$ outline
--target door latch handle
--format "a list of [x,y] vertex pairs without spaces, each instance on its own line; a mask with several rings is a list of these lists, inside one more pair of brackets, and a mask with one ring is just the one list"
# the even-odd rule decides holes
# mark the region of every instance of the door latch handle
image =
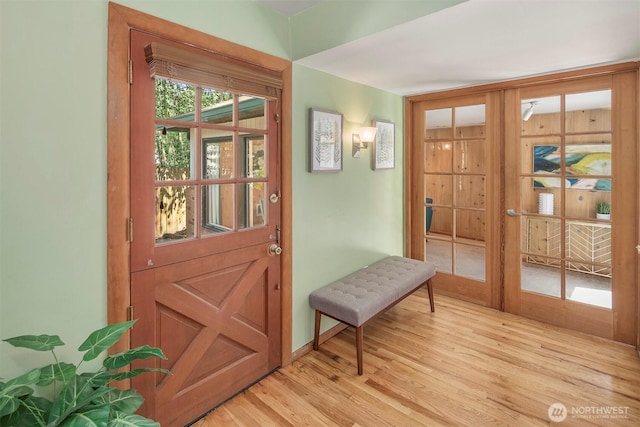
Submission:
[[269,246],[268,253],[271,255],[280,255],[282,252],[282,248],[276,244],[274,243]]
[[510,216],[519,216],[523,215],[521,213],[516,211],[515,209],[510,208],[505,212]]

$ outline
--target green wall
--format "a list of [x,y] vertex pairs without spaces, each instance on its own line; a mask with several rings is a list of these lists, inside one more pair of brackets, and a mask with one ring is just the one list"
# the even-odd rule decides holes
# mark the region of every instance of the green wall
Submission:
[[[65,1],[61,0],[0,0],[0,338],[23,334],[59,333],[69,348],[59,354],[76,356],[75,350],[89,332],[106,324],[106,76],[108,4],[106,0]],[[295,350],[312,339],[312,314],[306,299],[310,291],[386,254],[402,252],[402,151],[402,101],[401,97],[294,65],[293,110],[293,269],[293,345]],[[286,18],[250,1],[128,1],[121,4],[278,56],[289,58],[290,45]],[[307,109],[311,107],[335,110],[344,114],[344,171],[334,174],[311,174],[306,171]],[[350,158],[351,131],[375,117],[396,122],[396,169],[372,172],[367,150],[361,159]],[[0,342],[0,377],[8,378],[34,365],[49,363],[49,354],[25,353]]]
[[[293,346],[295,350],[313,339],[313,312],[308,305],[308,295],[312,291],[389,254],[399,255],[403,254],[403,97],[351,82],[301,66],[294,65],[293,72],[293,271]],[[311,107],[343,113],[343,171],[335,173],[307,173],[308,129],[308,111]],[[396,169],[372,171],[371,166],[371,149],[363,150],[359,159],[351,157],[351,136],[359,126],[369,126],[372,119],[393,121],[396,125]],[[323,330],[334,323],[323,322]]]

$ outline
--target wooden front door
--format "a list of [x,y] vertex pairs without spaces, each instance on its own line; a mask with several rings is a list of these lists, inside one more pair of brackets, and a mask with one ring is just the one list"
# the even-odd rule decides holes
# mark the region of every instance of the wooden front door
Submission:
[[[506,127],[505,150],[506,167],[505,194],[505,311],[630,344],[635,343],[636,251],[638,189],[637,184],[637,153],[636,72],[630,72],[509,90],[505,94]],[[610,217],[601,217],[596,211],[605,204],[611,209]]]
[[168,426],[181,426],[197,418],[278,367],[281,359],[280,262],[279,252],[280,216],[278,108],[280,104],[277,93],[266,97],[182,78],[171,69],[160,69],[152,79],[144,50],[151,41],[191,51],[198,49],[132,30],[130,55],[132,61],[131,108],[131,298],[134,318],[138,319],[131,336],[132,347],[148,344],[162,349],[168,358],[159,365],[173,374],[141,375],[131,384],[146,398],[142,412]]

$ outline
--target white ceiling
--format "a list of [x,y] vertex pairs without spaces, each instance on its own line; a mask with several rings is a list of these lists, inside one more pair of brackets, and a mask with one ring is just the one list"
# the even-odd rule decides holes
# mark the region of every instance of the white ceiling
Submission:
[[[319,53],[294,61],[300,64],[340,77],[401,95],[410,95],[495,82],[548,73],[640,59],[640,0],[470,0],[463,3]],[[292,17],[323,0],[256,0]]]

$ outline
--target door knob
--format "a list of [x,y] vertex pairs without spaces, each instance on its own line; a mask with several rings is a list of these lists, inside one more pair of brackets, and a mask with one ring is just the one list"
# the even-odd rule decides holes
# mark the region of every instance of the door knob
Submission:
[[515,209],[510,208],[505,212],[510,216],[521,216],[521,213],[516,211]]
[[276,244],[274,243],[269,246],[268,253],[271,255],[280,255],[282,252],[282,248]]

